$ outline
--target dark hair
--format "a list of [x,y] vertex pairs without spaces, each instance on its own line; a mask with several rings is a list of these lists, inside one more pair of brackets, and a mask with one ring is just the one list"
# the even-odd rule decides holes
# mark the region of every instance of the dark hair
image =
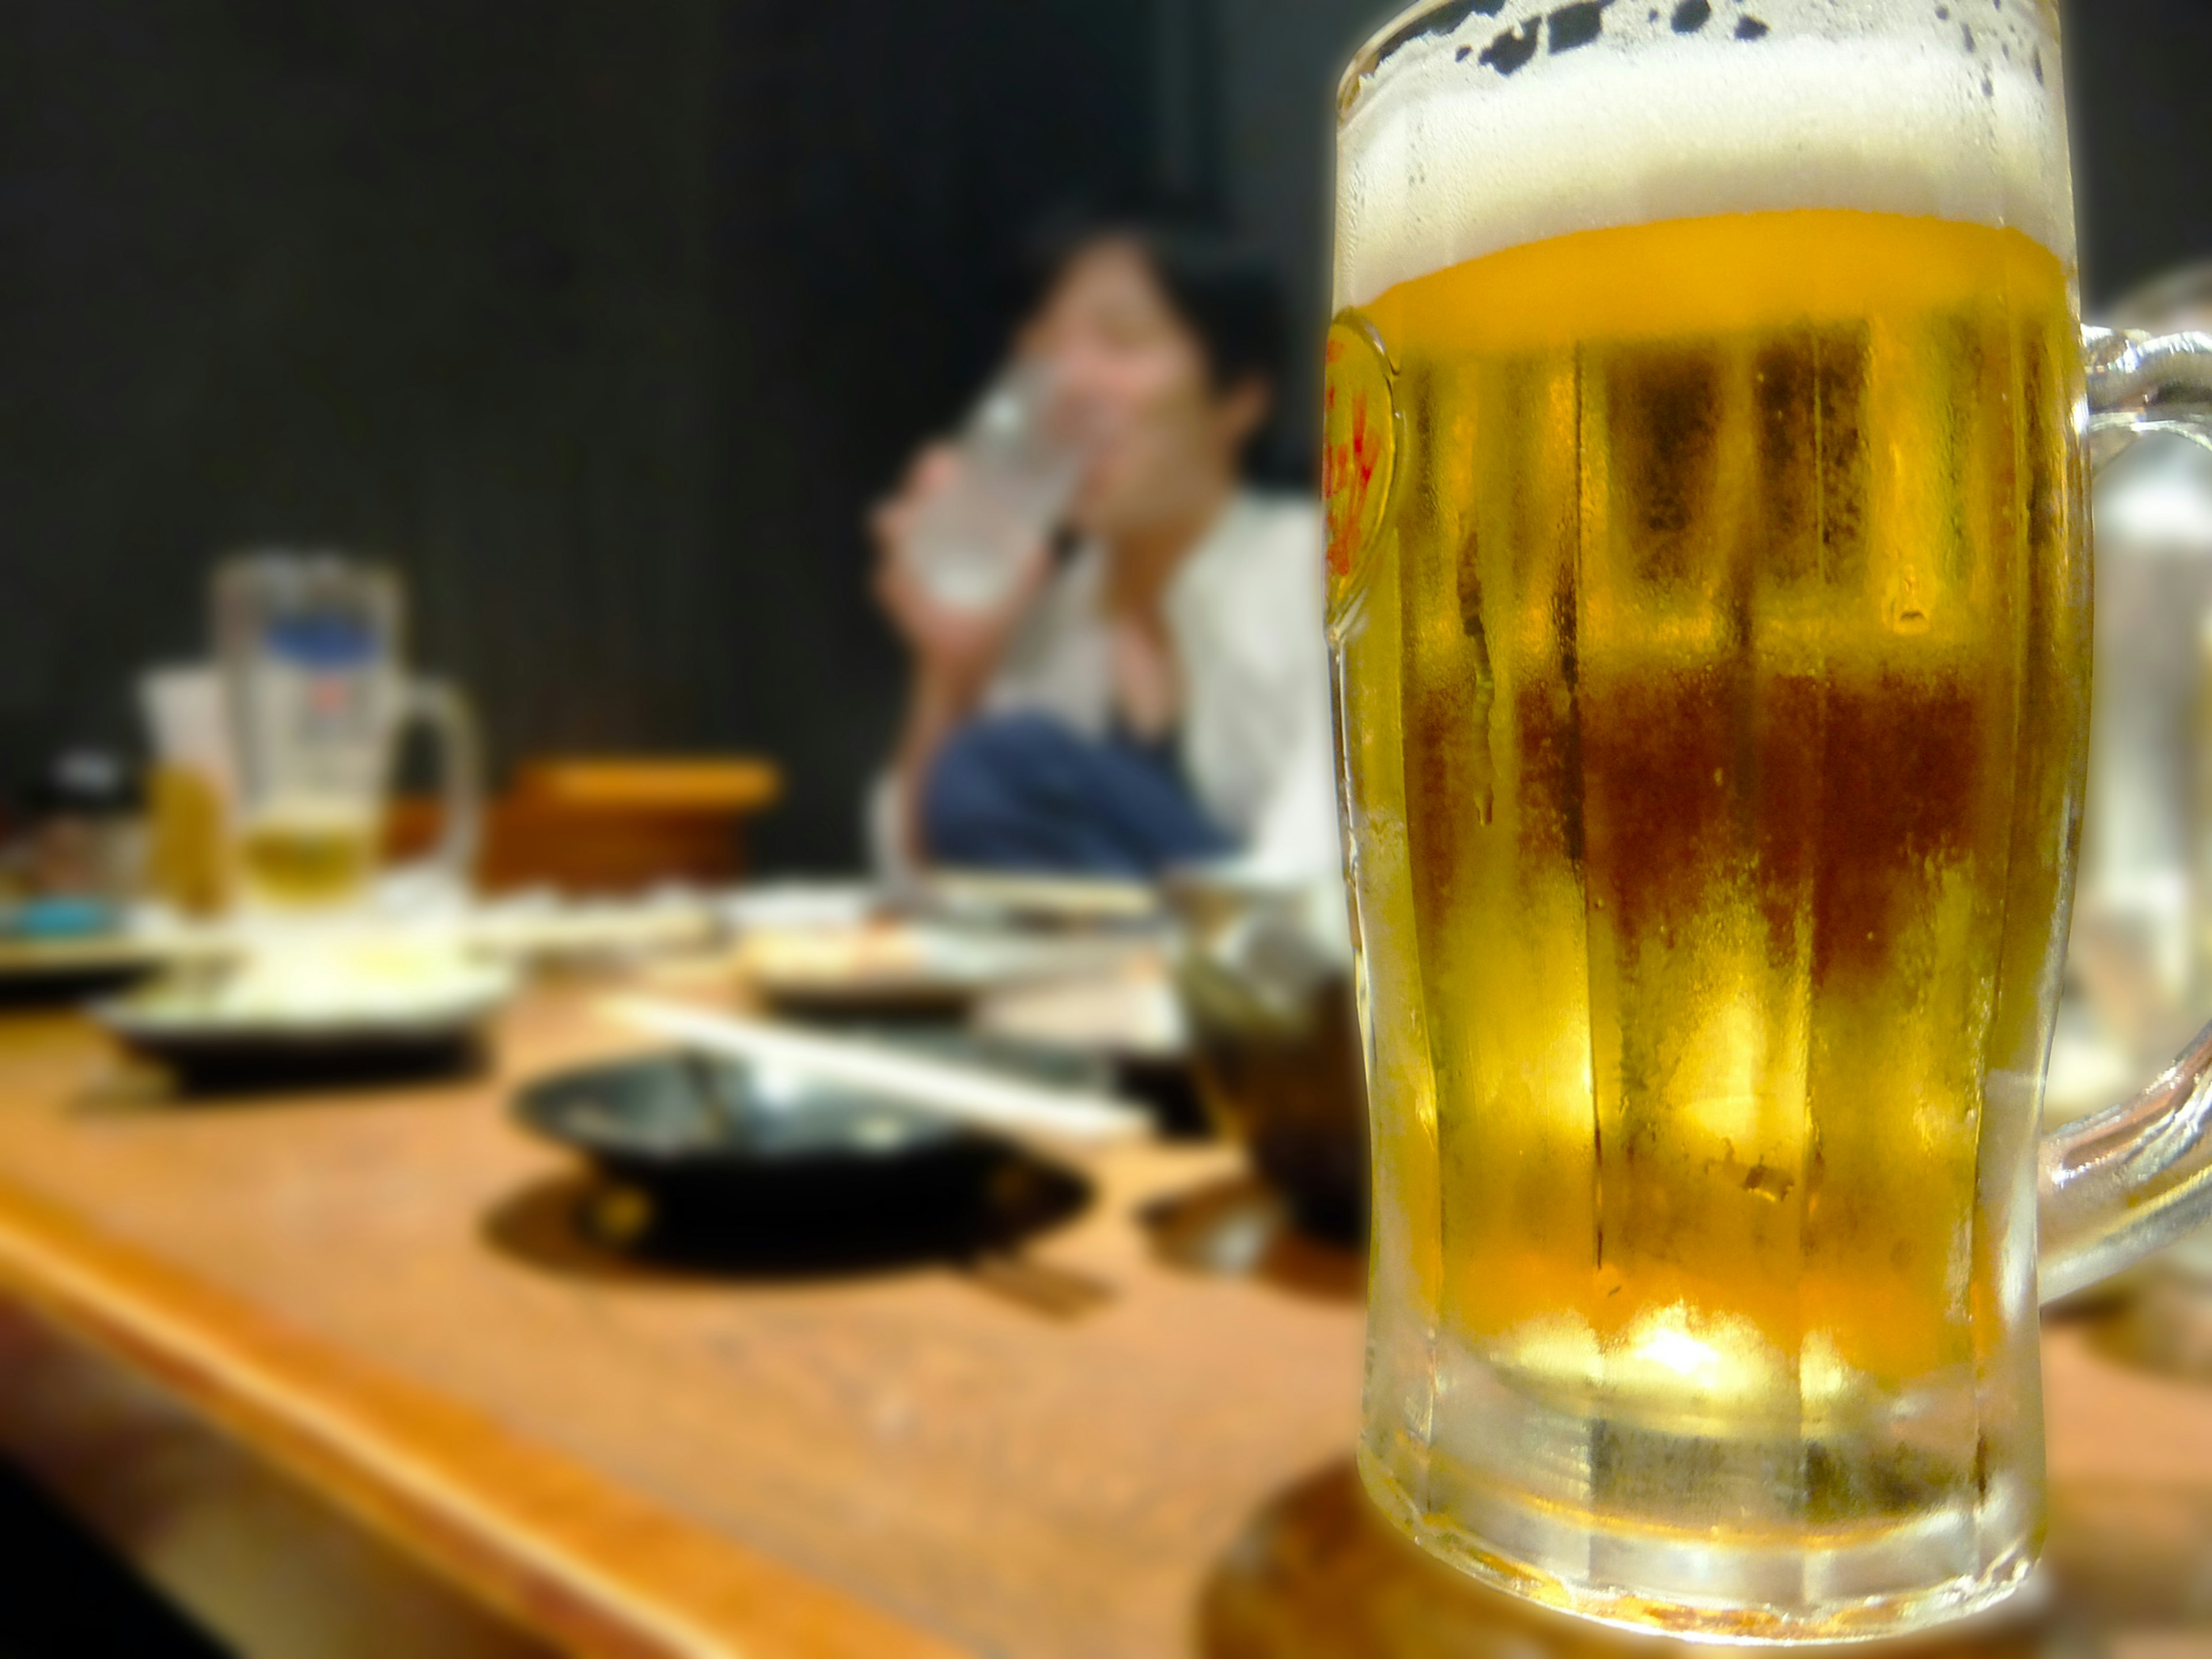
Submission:
[[1164,216],[1064,211],[1048,219],[1028,241],[1023,261],[1020,312],[1033,313],[1079,257],[1106,243],[1132,246],[1144,257],[1171,307],[1200,343],[1214,388],[1224,392],[1255,380],[1279,393],[1285,384],[1287,346],[1286,302],[1277,274],[1267,260],[1219,226],[1202,219]]

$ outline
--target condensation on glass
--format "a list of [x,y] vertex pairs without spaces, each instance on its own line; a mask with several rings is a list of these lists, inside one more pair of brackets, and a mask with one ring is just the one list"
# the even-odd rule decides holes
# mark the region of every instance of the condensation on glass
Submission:
[[1882,1634],[1958,1615],[2006,1595],[2032,1565],[2044,1504],[2036,1325],[2039,1168],[2046,1292],[2103,1273],[2206,1209],[2200,1048],[2152,1093],[2038,1151],[2034,1136],[2077,839],[2090,678],[2085,477],[2112,434],[2189,423],[2205,342],[2095,335],[2084,370],[2056,12],[2022,0],[1772,0],[1553,5],[1456,0],[1399,18],[1353,64],[1340,93],[1336,286],[1326,417],[1331,615],[1376,1183],[1363,1474],[1383,1508],[1432,1553],[1499,1585],[1584,1615],[1722,1639],[1784,1641]]

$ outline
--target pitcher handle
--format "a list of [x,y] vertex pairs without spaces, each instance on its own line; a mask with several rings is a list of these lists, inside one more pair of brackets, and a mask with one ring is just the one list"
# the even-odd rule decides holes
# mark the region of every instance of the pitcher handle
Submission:
[[438,843],[423,860],[398,873],[403,880],[448,891],[466,891],[471,883],[481,841],[483,795],[481,746],[472,711],[465,696],[453,685],[435,679],[410,682],[405,693],[404,716],[431,729],[437,738],[441,784],[441,830]]
[[[2045,1137],[2038,1154],[2040,1297],[2047,1303],[2104,1279],[2212,1220],[2212,1025],[2206,1026],[2162,1075],[2136,1097]],[[2092,470],[2100,471],[2136,441],[2152,434],[2175,434],[2212,450],[2212,334],[2193,332],[2161,336],[2093,327],[2083,329],[2088,397],[2087,447]]]

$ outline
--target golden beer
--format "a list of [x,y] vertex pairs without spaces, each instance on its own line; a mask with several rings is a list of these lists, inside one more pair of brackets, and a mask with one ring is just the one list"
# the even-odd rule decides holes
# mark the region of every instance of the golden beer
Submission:
[[288,813],[278,809],[246,827],[238,847],[241,884],[249,899],[268,908],[298,911],[333,909],[348,906],[365,895],[378,866],[374,823],[357,812],[305,811]]
[[[1584,232],[1511,247],[1395,285],[1340,319],[1331,335],[1332,605],[1377,1146],[1374,1305],[1376,1316],[1364,1462],[1379,1496],[1431,1547],[1534,1595],[1625,1617],[1639,1604],[1552,1583],[1561,1553],[1599,1585],[1685,1571],[1686,1551],[1735,1551],[1715,1600],[1880,1603],[1887,1581],[1973,1581],[2011,1571],[2040,1495],[2033,1416],[2001,1405],[2033,1370],[2033,1193],[2024,1187],[2078,800],[2088,661],[2074,416],[2081,377],[2069,270],[2021,231],[1882,212],[1812,209],[1702,216]],[[1733,1633],[1774,1633],[1747,1613]]]

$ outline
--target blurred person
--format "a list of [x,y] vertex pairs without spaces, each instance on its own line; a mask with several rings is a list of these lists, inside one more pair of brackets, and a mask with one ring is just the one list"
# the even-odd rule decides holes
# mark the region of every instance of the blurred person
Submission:
[[951,608],[933,597],[909,556],[918,514],[959,474],[961,453],[947,443],[926,446],[871,523],[880,554],[875,592],[914,657],[911,696],[892,765],[872,804],[874,841],[884,863],[1145,878],[1174,865],[1243,853],[1283,873],[1334,872],[1338,860],[1318,509],[1304,499],[1261,495],[1245,483],[1245,466],[1280,380],[1284,306],[1272,275],[1216,233],[1118,220],[1066,231],[1047,246],[1037,301],[1017,333],[1017,356],[1045,363],[1054,389],[1098,438],[1063,520],[1064,559],[1048,544],[1033,548],[1006,599],[981,611]]

